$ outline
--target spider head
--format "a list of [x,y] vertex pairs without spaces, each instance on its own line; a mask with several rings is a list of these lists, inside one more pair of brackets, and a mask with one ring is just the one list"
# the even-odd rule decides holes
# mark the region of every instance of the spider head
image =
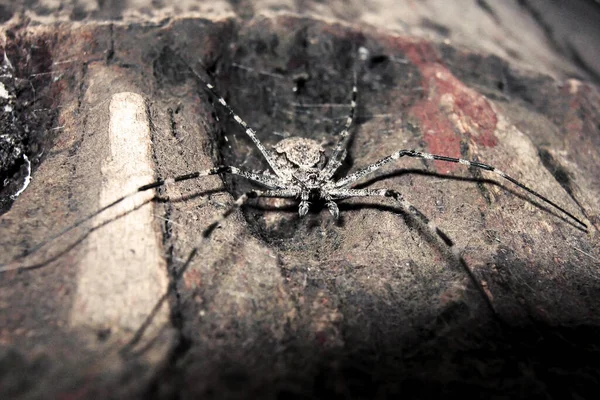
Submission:
[[274,148],[277,153],[283,155],[288,162],[302,169],[314,168],[324,157],[324,149],[319,143],[311,139],[293,137],[291,138],[285,139],[276,144]]

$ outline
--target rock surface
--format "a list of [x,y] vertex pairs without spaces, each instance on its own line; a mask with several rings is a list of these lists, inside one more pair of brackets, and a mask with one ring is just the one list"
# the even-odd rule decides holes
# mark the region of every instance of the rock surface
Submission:
[[[130,21],[41,24],[6,22],[7,49],[17,41],[25,56],[43,47],[51,59],[43,73],[51,77],[35,92],[48,103],[46,118],[54,124],[34,173],[31,185],[0,219],[0,262],[5,267],[36,267],[0,272],[0,393],[2,398],[145,398],[273,398],[284,395],[356,398],[389,397],[414,391],[425,399],[450,395],[583,397],[598,385],[599,263],[598,238],[600,186],[596,177],[600,161],[598,88],[592,83],[529,71],[479,49],[362,26],[288,13],[258,13],[256,7],[245,17],[175,18],[151,22]],[[241,179],[211,177],[162,187],[152,203],[141,194],[128,209],[112,211],[60,235],[62,231],[111,201],[105,190],[117,197],[127,193],[128,169],[150,168],[156,177],[168,177],[225,164],[263,171],[267,165],[249,138],[205,90],[194,73],[207,78],[268,147],[291,135],[312,138],[331,149],[348,113],[354,69],[358,77],[358,109],[349,156],[341,171],[345,174],[406,147],[482,161],[495,166],[560,204],[589,225],[589,233],[509,183],[457,164],[402,160],[383,169],[360,186],[396,189],[451,237],[493,306],[495,314],[446,246],[390,201],[369,198],[340,202],[342,219],[337,222],[316,205],[306,218],[298,219],[296,202],[258,200],[230,216],[207,240],[201,237],[210,222],[250,185]],[[110,135],[120,127],[127,132],[147,129],[151,137],[118,143]],[[151,149],[149,157],[123,154],[139,147]],[[580,69],[548,70],[558,76]]]

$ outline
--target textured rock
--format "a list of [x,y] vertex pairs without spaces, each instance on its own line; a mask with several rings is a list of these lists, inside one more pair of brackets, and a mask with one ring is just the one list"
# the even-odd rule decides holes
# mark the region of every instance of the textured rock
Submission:
[[[597,384],[598,276],[598,143],[598,89],[592,84],[576,80],[558,81],[546,75],[514,68],[500,58],[443,43],[290,15],[270,15],[244,20],[173,19],[157,25],[96,23],[18,28],[35,38],[46,38],[55,78],[48,90],[57,106],[60,130],[36,171],[31,185],[0,220],[0,263],[7,263],[109,202],[100,195],[108,177],[101,166],[112,154],[108,139],[111,101],[117,93],[134,92],[146,99],[156,177],[167,177],[211,167],[220,163],[261,170],[267,165],[243,131],[204,90],[192,71],[211,76],[216,88],[269,147],[289,136],[311,137],[330,149],[348,113],[353,69],[358,72],[358,109],[349,155],[342,172],[352,171],[406,147],[486,162],[531,186],[591,224],[589,234],[507,182],[452,164],[403,159],[362,184],[372,188],[395,188],[450,235],[491,300],[497,315],[493,315],[465,272],[443,245],[389,200],[363,199],[340,202],[341,221],[333,221],[326,209],[315,208],[305,219],[298,219],[296,202],[260,200],[232,215],[205,241],[201,232],[250,184],[239,179],[213,177],[162,187],[153,205],[160,248],[172,284],[150,304],[128,304],[110,311],[113,317],[149,314],[139,328],[74,324],[74,312],[105,312],[76,306],[77,283],[94,254],[127,252],[136,229],[115,232],[117,220],[88,221],[9,266],[39,266],[33,270],[0,272],[1,371],[2,395],[37,397],[141,397],[151,392],[157,397],[267,398],[285,394],[363,398],[391,396],[414,388],[427,398],[455,393],[513,396],[550,394],[558,398]],[[89,248],[104,236],[121,238],[109,248]],[[130,281],[132,291],[148,287],[148,273]],[[169,300],[171,321],[161,320],[161,308]],[[106,297],[112,296],[110,286],[98,284]]]

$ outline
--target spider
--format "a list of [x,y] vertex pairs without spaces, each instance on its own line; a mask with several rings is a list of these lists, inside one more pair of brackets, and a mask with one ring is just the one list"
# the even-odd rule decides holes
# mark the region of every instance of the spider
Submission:
[[[266,148],[257,137],[255,132],[229,105],[219,94],[213,85],[192,69],[193,74],[218,101],[254,143],[271,169],[260,173],[252,172],[233,166],[220,165],[206,170],[193,172],[165,179],[161,178],[151,183],[139,187],[134,191],[121,197],[47,239],[29,250],[29,254],[110,208],[139,193],[175,183],[218,174],[229,174],[242,177],[263,187],[265,189],[254,189],[246,192],[237,198],[230,207],[204,229],[202,236],[205,239],[232,213],[254,198],[286,198],[299,200],[298,213],[301,218],[306,216],[314,200],[323,201],[334,219],[338,219],[340,214],[337,201],[354,197],[372,197],[391,198],[400,208],[403,213],[412,215],[433,237],[437,236],[446,244],[459,259],[472,280],[479,286],[471,271],[462,260],[459,252],[450,238],[426,216],[410,203],[399,191],[392,189],[353,188],[353,185],[363,178],[373,173],[385,165],[404,157],[418,158],[426,160],[438,160],[476,168],[490,172],[505,179],[563,213],[587,231],[587,225],[575,216],[554,202],[496,168],[484,163],[407,149],[400,150],[337,180],[333,178],[345,159],[350,138],[349,130],[354,120],[358,90],[356,72],[351,94],[350,111],[340,132],[337,143],[329,157],[321,144],[311,139],[296,137],[286,138],[276,144],[272,150]],[[39,267],[39,265],[27,266],[0,265],[0,272],[15,269],[26,269]]]
[[160,179],[150,184],[140,187],[137,191],[142,191],[181,181],[217,174],[225,173],[240,176],[266,188],[267,190],[251,190],[238,197],[230,208],[204,230],[203,236],[207,237],[222,220],[246,203],[249,199],[261,197],[289,198],[299,200],[298,213],[301,218],[307,214],[311,206],[311,200],[323,200],[333,218],[338,219],[340,214],[337,201],[353,197],[378,197],[391,198],[396,201],[403,211],[412,215],[422,222],[448,245],[452,246],[451,239],[397,191],[392,189],[357,189],[352,187],[355,183],[386,165],[403,157],[419,158],[427,160],[438,160],[476,168],[491,172],[507,180],[568,216],[585,230],[588,226],[575,216],[549,199],[493,166],[480,162],[428,153],[410,149],[399,150],[338,180],[333,178],[345,159],[350,136],[349,131],[354,120],[358,90],[356,72],[354,75],[349,114],[339,134],[338,142],[330,155],[326,156],[324,147],[315,140],[298,137],[292,137],[281,140],[269,151],[256,136],[256,132],[239,116],[219,94],[213,85],[209,83],[199,74],[193,71],[195,75],[241,127],[259,150],[271,169],[259,174],[243,170],[236,167],[223,165],[203,171],[199,171],[167,179]]

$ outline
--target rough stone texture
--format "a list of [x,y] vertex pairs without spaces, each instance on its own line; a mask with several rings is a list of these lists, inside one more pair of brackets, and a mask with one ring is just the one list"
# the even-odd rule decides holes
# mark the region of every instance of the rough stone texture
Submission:
[[291,12],[301,15],[348,22],[355,25],[366,24],[397,33],[425,38],[441,38],[507,59],[514,65],[558,76],[568,75],[596,80],[600,79],[600,67],[595,50],[600,44],[600,28],[597,23],[600,13],[596,0],[547,1],[541,0],[509,0],[501,2],[482,0],[459,0],[451,2],[444,0],[335,0],[328,1],[256,0],[157,0],[107,1],[85,0],[12,0],[0,6],[0,21],[6,21],[18,15],[40,23],[114,20],[129,22],[158,22],[175,17],[223,18],[235,16],[246,20],[266,12]]
[[[211,77],[217,89],[270,147],[286,136],[314,138],[329,148],[347,115],[354,68],[358,71],[358,113],[349,156],[342,172],[351,171],[405,147],[488,162],[545,194],[591,224],[588,234],[509,184],[458,165],[407,160],[388,167],[362,185],[398,189],[461,247],[467,264],[489,294],[497,315],[492,314],[464,271],[440,243],[389,201],[364,199],[342,202],[339,223],[318,207],[304,219],[298,219],[296,204],[278,200],[258,201],[229,217],[206,241],[200,237],[207,224],[250,185],[244,180],[212,177],[159,189],[153,212],[162,229],[162,248],[171,282],[138,329],[73,325],[78,280],[86,266],[93,235],[119,235],[104,225],[88,222],[9,265],[38,268],[0,273],[0,396],[8,398],[143,398],[273,398],[284,395],[355,398],[390,397],[415,390],[419,399],[461,394],[468,397],[586,397],[584,390],[598,389],[599,277],[598,225],[599,105],[598,87],[576,79],[562,80],[517,68],[497,56],[445,43],[289,14],[255,15],[251,18],[178,18],[155,23],[25,24],[7,27],[32,43],[43,42],[52,58],[51,81],[44,92],[58,111],[55,136],[34,173],[32,185],[0,219],[0,263],[8,263],[105,204],[101,202],[102,164],[111,154],[108,138],[109,106],[114,94],[131,91],[146,97],[157,176],[165,177],[208,168],[221,162],[260,171],[267,165],[245,134],[205,92],[192,71]],[[171,320],[156,328],[157,312],[168,300]],[[121,251],[129,249],[127,232],[122,232]],[[132,289],[144,284],[142,277],[131,282]],[[362,46],[365,60],[353,57]]]
[[[53,108],[52,94],[49,88],[50,81],[51,57],[49,50],[52,37],[32,36],[29,32],[9,29],[2,31],[1,36],[3,40],[3,56],[0,65],[0,105],[0,183],[0,213],[5,212],[13,202],[11,196],[18,192],[22,185],[26,172],[24,155],[29,156],[30,161],[37,165],[42,150],[52,139],[52,126],[56,114]],[[49,93],[50,96],[39,96],[40,93]]]

